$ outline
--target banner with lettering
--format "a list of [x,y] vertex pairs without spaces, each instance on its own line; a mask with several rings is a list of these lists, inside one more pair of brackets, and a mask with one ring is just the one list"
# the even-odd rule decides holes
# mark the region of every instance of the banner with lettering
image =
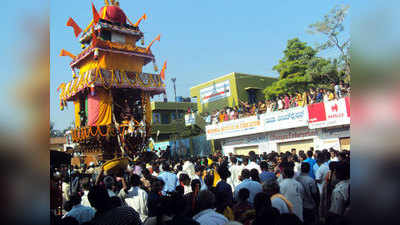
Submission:
[[262,130],[265,132],[293,128],[307,126],[308,122],[307,109],[304,107],[296,107],[285,110],[262,114],[260,117],[261,123],[263,127]]
[[333,100],[308,106],[309,122],[309,128],[312,129],[349,124],[350,124],[350,98],[346,97],[338,100]]
[[253,117],[249,117],[241,119],[229,121],[217,124],[210,125],[206,126],[206,132],[207,140],[226,138],[230,137],[246,135],[251,134],[262,132],[262,130],[261,121],[256,117],[258,116],[251,116]]
[[219,83],[215,83],[210,86],[207,87],[200,90],[200,100],[201,104],[205,104],[206,103],[215,101],[231,96],[230,82],[231,81],[227,80]]

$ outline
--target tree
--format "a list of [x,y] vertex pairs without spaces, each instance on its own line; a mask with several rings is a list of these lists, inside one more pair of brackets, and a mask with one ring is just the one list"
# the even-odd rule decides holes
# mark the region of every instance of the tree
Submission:
[[333,83],[336,83],[343,79],[344,75],[344,73],[338,71],[338,63],[336,59],[332,61],[330,60],[325,59],[321,57],[316,57],[312,59],[311,59],[309,63],[309,67],[306,72],[305,76],[307,81],[311,83],[310,85],[314,87],[326,88]]
[[344,27],[343,22],[347,14],[349,7],[348,5],[343,5],[339,6],[337,5],[327,14],[325,15],[323,20],[310,25],[308,32],[312,34],[321,34],[326,36],[327,40],[319,45],[318,48],[319,50],[323,50],[331,48],[336,48],[340,52],[339,61],[339,65],[342,66],[346,76],[346,81],[349,82],[350,80],[350,65],[351,61],[349,53],[350,41],[349,35],[344,34]]
[[308,67],[308,63],[316,54],[318,52],[311,47],[309,45],[308,47],[306,42],[302,42],[297,38],[292,38],[294,39],[288,40],[286,49],[284,51],[284,57],[278,62],[280,63],[272,68],[277,71],[280,75],[280,79],[290,78],[300,76],[304,76],[305,73]]
[[313,47],[307,46],[307,42],[302,42],[297,38],[292,38],[294,39],[288,40],[286,49],[284,51],[284,56],[280,61],[279,59],[279,63],[272,68],[279,73],[279,80],[275,82],[264,90],[264,93],[267,99],[273,98],[281,95],[288,94],[293,94],[297,92],[306,90],[309,86],[309,82],[305,76],[309,68],[309,64],[311,60],[315,58],[317,51],[312,48]]
[[293,94],[305,91],[311,88],[319,88],[330,89],[332,83],[336,83],[343,78],[343,73],[338,71],[338,64],[337,60],[330,60],[316,56],[317,50],[313,49],[312,47],[308,46],[306,42],[302,42],[297,38],[294,39],[288,40],[286,49],[284,51],[284,57],[272,68],[278,72],[279,72],[279,80],[273,83],[264,90],[264,93],[267,99],[273,98],[287,94]]

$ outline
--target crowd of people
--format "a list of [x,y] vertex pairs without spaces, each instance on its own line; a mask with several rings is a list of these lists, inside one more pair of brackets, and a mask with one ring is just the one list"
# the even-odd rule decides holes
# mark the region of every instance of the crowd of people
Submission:
[[207,124],[215,124],[228,121],[270,112],[283,110],[295,107],[304,106],[315,103],[324,102],[349,96],[351,90],[349,84],[344,84],[342,81],[336,84],[332,82],[332,90],[320,88],[316,89],[311,88],[307,91],[290,94],[281,95],[275,98],[262,101],[257,102],[259,103],[252,103],[240,101],[237,107],[226,107],[220,110],[215,110],[212,114],[206,113],[204,115],[204,119]]
[[[248,225],[269,224],[277,225],[286,224],[347,224],[347,214],[350,207],[350,165],[350,156],[349,151],[324,150],[320,151],[311,149],[307,151],[292,149],[291,152],[280,153],[274,152],[258,155],[251,151],[248,156],[214,154],[207,157],[196,157],[174,160],[165,154],[153,160],[133,160],[126,168],[104,171],[102,165],[91,165],[71,170],[66,166],[51,169],[51,181],[60,180],[62,188],[61,193],[63,205],[62,211],[54,209],[51,212],[52,224],[84,224],[89,225],[110,224],[123,225],[127,224],[168,225],[192,224],[209,225],[240,224]],[[52,199],[56,195],[57,191],[52,191]]]

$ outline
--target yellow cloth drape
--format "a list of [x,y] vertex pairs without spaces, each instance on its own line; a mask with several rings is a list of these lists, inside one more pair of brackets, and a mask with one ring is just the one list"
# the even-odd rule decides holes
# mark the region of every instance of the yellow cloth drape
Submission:
[[[90,114],[93,113],[94,118],[89,120],[94,122],[96,123],[92,125],[103,126],[105,126],[111,124],[112,112],[112,97],[109,92],[105,90],[102,88],[96,88],[96,96],[99,100],[98,105],[94,104],[93,106],[89,105]],[[92,110],[92,107],[96,107],[94,108]],[[88,116],[91,117],[91,115]]]
[[152,120],[152,112],[151,108],[150,95],[148,93],[142,92],[142,101],[143,99],[145,106],[144,106],[146,113],[145,111],[146,119],[146,124],[151,124]]
[[94,60],[90,60],[80,67],[80,72],[79,72],[81,75],[86,73],[87,71],[98,68],[110,70],[119,70],[142,73],[142,68],[144,64],[144,60],[145,59],[134,56],[128,56],[120,54],[116,54],[106,53],[102,52],[99,57],[100,58],[96,61]]
[[79,99],[78,99],[74,101],[75,109],[75,127],[78,128],[80,127],[80,120],[81,122],[80,115],[80,103]]
[[216,170],[214,168],[214,180],[213,187],[217,187],[216,186],[221,179],[220,180],[220,176]]
[[97,123],[98,126],[103,126],[111,124],[112,118],[112,97],[109,93],[109,92],[103,89],[98,89],[102,91],[100,91],[96,90],[101,100],[99,104],[99,111]]

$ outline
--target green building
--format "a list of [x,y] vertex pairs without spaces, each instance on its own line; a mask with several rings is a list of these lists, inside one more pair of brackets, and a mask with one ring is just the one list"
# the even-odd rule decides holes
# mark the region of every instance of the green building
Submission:
[[184,116],[190,107],[192,111],[197,111],[197,104],[189,102],[151,102],[152,116],[152,132],[151,130],[152,137],[156,142],[172,140],[176,134],[179,136],[185,135],[185,131],[186,129]]
[[260,100],[264,100],[263,90],[273,82],[278,79],[265,76],[244,74],[233,72],[232,73],[219,77],[215,79],[195,86],[190,89],[190,96],[197,99],[197,108],[199,113],[203,113],[206,112],[211,113],[215,110],[219,110],[225,107],[233,107],[239,105],[239,100],[244,102],[255,103]]

